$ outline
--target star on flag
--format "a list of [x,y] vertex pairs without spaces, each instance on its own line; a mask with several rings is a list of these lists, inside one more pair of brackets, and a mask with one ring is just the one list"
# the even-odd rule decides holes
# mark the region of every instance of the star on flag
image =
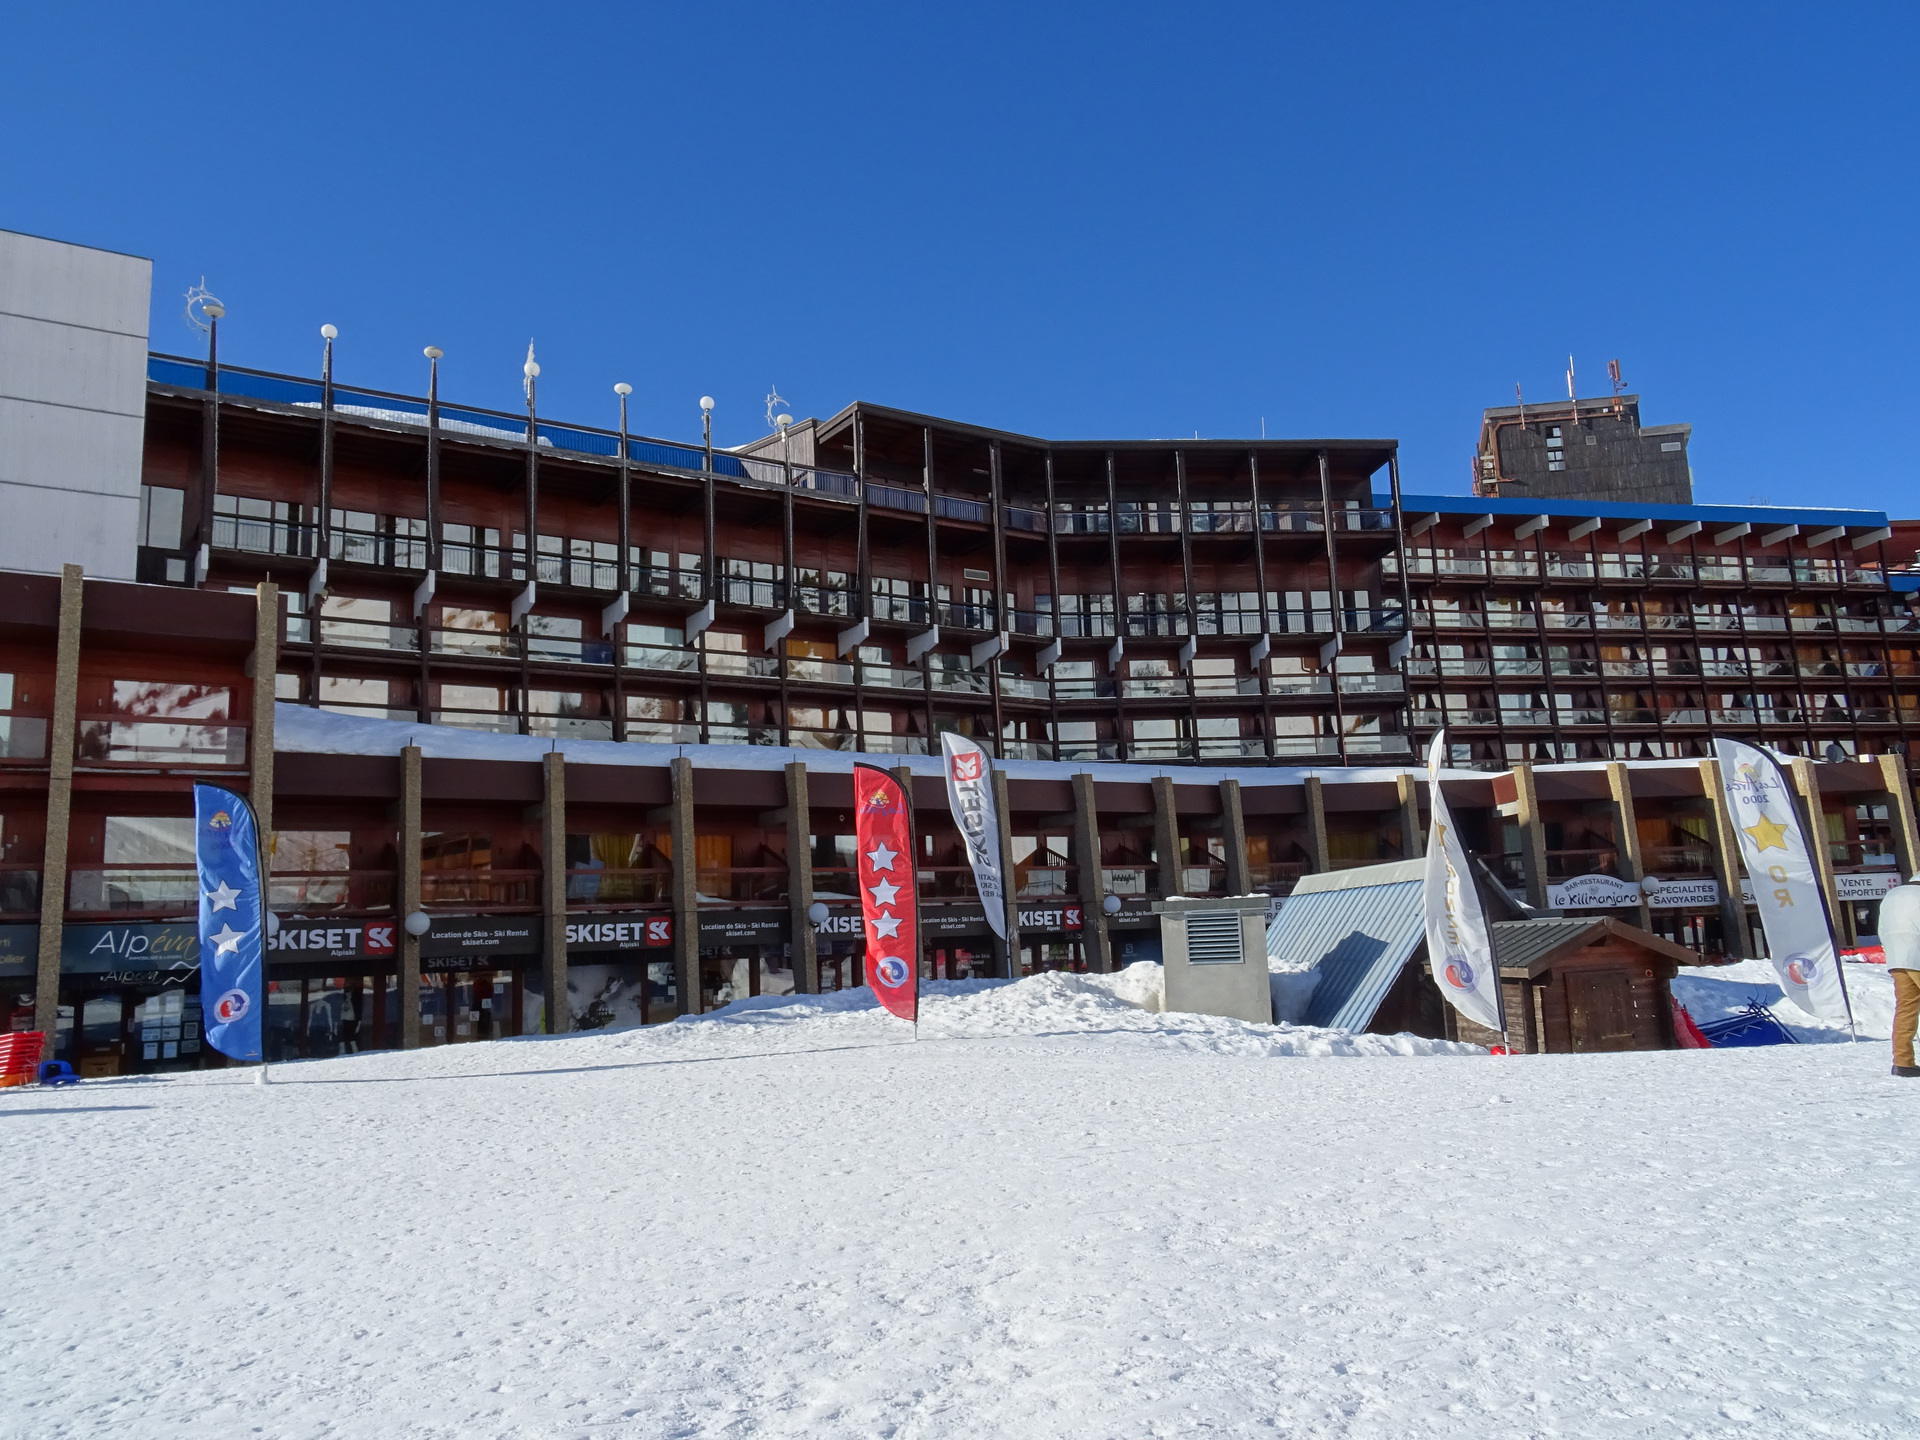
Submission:
[[1742,832],[1753,837],[1758,850],[1763,851],[1775,848],[1785,851],[1789,848],[1785,842],[1787,827],[1763,812],[1753,826],[1742,827]]
[[875,917],[871,925],[876,935],[891,938],[898,938],[901,919],[893,914],[882,914]]
[[891,873],[899,853],[880,841],[872,851],[867,852],[866,858],[876,871]]
[[216,888],[207,892],[207,898],[212,901],[212,907],[215,912],[222,910],[237,910],[237,900],[242,892],[228,885],[223,879]]
[[244,933],[234,930],[230,924],[208,937],[216,944],[216,956],[222,956],[237,951],[240,941],[245,938]]
[[869,892],[874,898],[876,906],[890,906],[896,903],[900,887],[889,881],[884,880],[869,888]]

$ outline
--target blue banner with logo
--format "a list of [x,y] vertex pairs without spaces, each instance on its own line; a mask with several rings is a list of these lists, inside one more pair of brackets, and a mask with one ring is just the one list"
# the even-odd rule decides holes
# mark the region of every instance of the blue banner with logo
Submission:
[[262,1025],[265,997],[263,951],[264,941],[259,844],[254,815],[245,800],[217,786],[198,784],[194,786],[196,853],[199,881],[199,947],[205,1039],[212,1047],[237,1060],[263,1060]]

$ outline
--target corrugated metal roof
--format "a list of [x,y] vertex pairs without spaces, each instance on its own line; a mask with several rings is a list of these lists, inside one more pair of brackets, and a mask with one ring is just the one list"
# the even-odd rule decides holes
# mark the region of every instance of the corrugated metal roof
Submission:
[[1423,935],[1422,861],[1406,861],[1305,876],[1268,927],[1268,954],[1292,969],[1315,968],[1320,976],[1302,1020],[1307,1024],[1358,1031],[1365,1029]]
[[1501,969],[1525,969],[1561,948],[1585,939],[1591,931],[1606,929],[1605,918],[1561,916],[1493,923],[1490,927],[1496,961]]

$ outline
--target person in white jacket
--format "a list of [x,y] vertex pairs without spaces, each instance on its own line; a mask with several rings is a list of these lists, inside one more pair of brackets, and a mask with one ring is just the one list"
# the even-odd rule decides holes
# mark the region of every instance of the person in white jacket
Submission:
[[1915,1064],[1916,1023],[1920,1021],[1920,874],[1891,890],[1882,900],[1878,916],[1878,932],[1896,995],[1892,1035],[1893,1059],[1892,1074],[1905,1078],[1920,1078],[1920,1067]]

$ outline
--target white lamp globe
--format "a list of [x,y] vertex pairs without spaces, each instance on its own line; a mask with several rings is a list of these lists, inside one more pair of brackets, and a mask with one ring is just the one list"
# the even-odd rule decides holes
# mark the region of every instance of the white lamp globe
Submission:
[[698,404],[700,409],[704,412],[711,413],[715,407],[715,401],[713,397],[704,395],[699,398]]
[[624,382],[620,382],[613,385],[613,390],[616,395],[622,398],[629,397],[633,392],[633,387],[629,384]]
[[337,327],[330,323],[321,325],[319,333],[326,340],[331,341],[337,338],[338,333]]

